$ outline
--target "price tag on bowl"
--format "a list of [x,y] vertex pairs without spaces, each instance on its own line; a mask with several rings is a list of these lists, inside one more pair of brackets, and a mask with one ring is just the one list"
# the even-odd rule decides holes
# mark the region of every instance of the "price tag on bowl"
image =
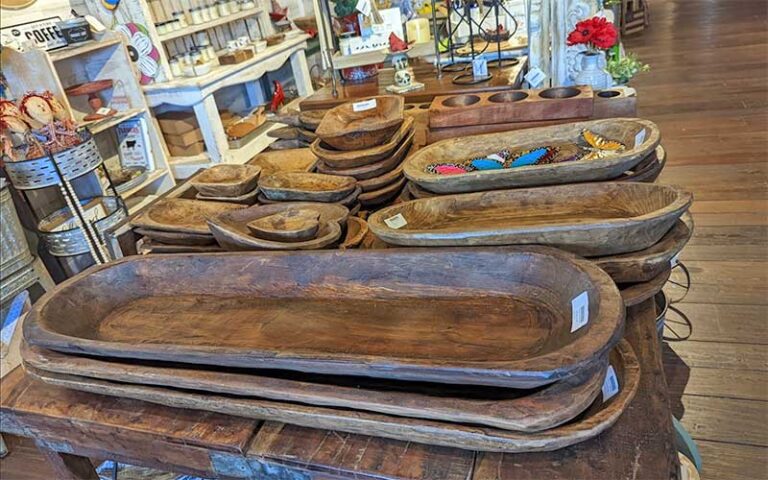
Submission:
[[393,229],[399,229],[407,225],[407,221],[401,213],[397,214],[384,220],[386,225]]
[[641,145],[644,141],[646,137],[646,130],[647,129],[643,128],[636,134],[634,143],[635,147]]
[[588,294],[586,290],[571,300],[572,308],[572,322],[571,331],[572,333],[578,330],[588,323],[589,319],[589,301]]
[[603,402],[607,401],[619,392],[620,388],[617,376],[614,367],[611,365],[609,365],[607,370],[602,389]]
[[354,112],[358,112],[365,111],[376,108],[377,102],[375,98],[364,101],[352,103],[352,108]]

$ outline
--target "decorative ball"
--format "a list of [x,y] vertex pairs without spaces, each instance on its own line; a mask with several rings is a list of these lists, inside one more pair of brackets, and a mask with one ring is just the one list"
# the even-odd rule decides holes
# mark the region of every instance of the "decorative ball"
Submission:
[[407,70],[399,70],[395,72],[394,79],[395,85],[403,87],[411,84],[412,78],[411,73]]

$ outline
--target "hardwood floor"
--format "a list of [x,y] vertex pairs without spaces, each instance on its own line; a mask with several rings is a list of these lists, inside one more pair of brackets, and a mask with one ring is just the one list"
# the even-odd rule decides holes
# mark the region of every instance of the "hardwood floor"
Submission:
[[692,273],[692,286],[679,308],[694,323],[690,340],[670,344],[665,353],[665,367],[674,402],[673,408],[699,446],[703,459],[703,479],[768,479],[768,296],[768,3],[764,0],[724,0],[718,1],[650,0],[651,27],[641,35],[625,39],[625,44],[653,69],[631,83],[638,89],[640,115],[659,123],[669,161],[660,181],[684,186],[694,192],[695,236],[680,257]]

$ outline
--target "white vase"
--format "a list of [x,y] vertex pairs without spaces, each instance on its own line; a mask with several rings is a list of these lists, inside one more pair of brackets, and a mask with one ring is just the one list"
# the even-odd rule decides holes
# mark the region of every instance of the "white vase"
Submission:
[[611,87],[613,83],[612,77],[603,69],[606,64],[605,53],[601,52],[583,52],[581,62],[581,71],[575,76],[575,83],[578,85],[588,85],[595,89],[605,89]]

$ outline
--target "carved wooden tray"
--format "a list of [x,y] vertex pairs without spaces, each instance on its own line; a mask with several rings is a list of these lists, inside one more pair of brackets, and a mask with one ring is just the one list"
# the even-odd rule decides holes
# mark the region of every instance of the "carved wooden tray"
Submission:
[[293,403],[209,394],[197,394],[166,388],[105,381],[71,375],[49,373],[27,366],[27,372],[47,383],[88,392],[147,401],[177,408],[189,408],[249,418],[269,420],[309,427],[473,450],[515,453],[557,450],[593,438],[611,427],[622,414],[636,394],[640,378],[640,366],[630,344],[623,339],[611,353],[609,361],[616,374],[620,390],[606,401],[600,395],[586,411],[569,422],[549,430],[534,433],[514,432],[493,428],[429,420],[417,419],[338,408],[319,407]]
[[692,236],[693,230],[693,223],[691,215],[687,211],[681,217],[660,241],[646,249],[629,253],[603,257],[597,257],[590,259],[604,270],[618,283],[646,282],[657,276],[669,268],[672,258],[680,252]]
[[[209,227],[216,240],[224,249],[232,251],[253,250],[308,250],[325,248],[337,241],[341,236],[341,227],[338,218],[347,214],[348,210],[341,205],[333,204],[326,205],[337,205],[339,209],[321,211],[315,208],[298,207],[278,209],[272,209],[280,204],[253,207],[235,212],[228,212],[213,218],[209,222]],[[273,239],[263,238],[254,235],[249,226],[254,221],[280,213],[308,209],[319,214],[318,220],[319,226],[313,238],[300,241],[281,241]],[[302,205],[301,203],[284,203],[281,205]],[[315,205],[313,202],[304,205]]]
[[383,144],[396,132],[403,122],[404,101],[402,96],[395,95],[381,95],[339,105],[331,109],[326,113],[315,131],[316,135],[324,142],[338,150],[360,150]]
[[145,211],[140,213],[130,221],[132,226],[146,229],[199,234],[210,234],[207,223],[209,218],[224,212],[244,208],[240,205],[222,202],[216,202],[177,198],[164,198],[149,206]]
[[139,228],[134,229],[136,234],[145,236],[156,241],[167,244],[176,245],[197,246],[212,245],[216,243],[214,237],[210,232],[206,234],[198,234],[178,232],[173,232],[158,230]]
[[357,181],[351,177],[313,173],[285,172],[262,177],[259,181],[259,190],[269,199],[275,201],[339,202],[355,190]]
[[[469,136],[440,141],[424,147],[408,158],[404,167],[406,177],[423,188],[436,193],[454,193],[607,180],[620,176],[654,151],[660,140],[659,128],[648,120],[619,118],[596,120],[490,134]],[[442,175],[427,172],[426,169],[430,164],[452,162],[460,163],[478,157],[498,152],[506,148],[522,149],[532,147],[577,141],[585,128],[610,139],[619,141],[628,146],[625,151],[605,158],[592,160],[586,159],[559,163],[490,170],[482,170],[452,175]],[[639,145],[635,144],[636,139],[642,139]]]
[[252,205],[256,203],[259,192],[258,188],[254,188],[253,191],[244,194],[239,196],[231,197],[208,197],[203,195],[199,193],[196,194],[195,199],[203,201],[213,201],[233,203],[240,204],[246,206]]
[[[348,208],[352,211],[354,206],[358,204],[357,199],[360,194],[362,190],[359,186],[355,186],[357,187],[349,194],[347,196],[336,202],[324,202],[327,203],[336,203],[344,206]],[[260,193],[257,198],[259,203],[265,205],[269,205],[279,203],[292,203],[274,200],[269,199],[264,195]]]
[[[254,368],[274,368],[320,373],[368,376],[406,380],[532,388],[562,379],[605,355],[623,334],[624,304],[610,276],[588,261],[555,249],[531,247],[521,248],[470,249],[290,252],[132,257],[94,268],[65,282],[36,306],[24,324],[25,339],[30,345],[81,354]],[[572,332],[572,299],[588,297],[584,325]],[[96,296],[92,293],[105,285],[121,286]]]
[[210,197],[238,197],[253,191],[256,187],[261,171],[260,167],[252,165],[239,165],[221,164],[209,168],[194,177],[191,181],[192,186],[202,195]]
[[192,369],[155,362],[140,364],[75,356],[24,345],[22,351],[24,365],[44,372],[73,375],[95,379],[156,386],[315,405],[368,411],[398,416],[491,426],[506,430],[532,432],[549,429],[573,419],[589,407],[600,392],[607,366],[604,359],[567,378],[538,389],[528,390],[392,381],[362,377],[328,376],[283,371],[227,369],[208,370]]
[[343,169],[331,168],[324,164],[324,162],[318,162],[317,168],[318,172],[335,175],[341,175],[353,177],[360,181],[369,179],[380,176],[395,169],[403,162],[410,150],[415,133],[411,132],[392,155],[378,162],[358,167],[348,168]]
[[303,210],[288,210],[251,221],[246,225],[254,236],[270,240],[285,242],[293,242],[306,241],[316,238],[320,226],[319,219],[319,213],[315,211]]
[[[405,246],[451,246],[537,244],[554,246],[585,256],[600,256],[620,254],[649,248],[663,237],[692,203],[692,194],[670,186],[642,183],[612,183],[606,182],[527,189],[507,190],[435,197],[398,204],[378,211],[369,217],[368,222],[372,232],[387,243]],[[401,215],[407,224],[398,228],[390,227],[384,220]]]
[[361,218],[354,216],[347,217],[345,236],[343,242],[339,245],[339,249],[343,250],[358,247],[369,231],[367,222]]
[[311,151],[330,168],[345,169],[363,166],[380,161],[392,155],[405,138],[409,136],[413,131],[414,117],[407,117],[398,130],[386,143],[363,150],[349,151],[343,151],[332,149],[318,140],[314,141],[310,147]]

